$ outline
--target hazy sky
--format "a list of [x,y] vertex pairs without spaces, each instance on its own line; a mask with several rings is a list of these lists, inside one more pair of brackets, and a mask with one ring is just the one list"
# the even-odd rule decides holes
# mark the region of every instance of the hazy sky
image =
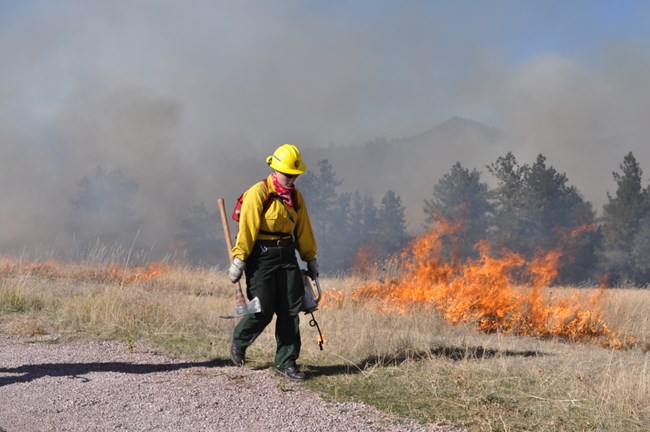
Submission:
[[[78,180],[97,166],[121,169],[141,185],[136,205],[138,214],[150,222],[151,233],[169,232],[190,205],[202,200],[210,203],[222,192],[235,197],[243,185],[240,174],[229,169],[239,157],[264,157],[281,143],[292,142],[304,148],[361,144],[376,137],[397,138],[425,131],[454,115],[475,120],[505,132],[517,158],[528,163],[541,152],[549,164],[567,172],[579,189],[612,190],[611,173],[631,149],[649,174],[650,158],[645,141],[650,128],[650,1],[526,1],[520,0],[374,1],[58,0],[0,0],[0,224],[0,243],[47,239],[61,232]],[[586,196],[594,202],[604,197]]]

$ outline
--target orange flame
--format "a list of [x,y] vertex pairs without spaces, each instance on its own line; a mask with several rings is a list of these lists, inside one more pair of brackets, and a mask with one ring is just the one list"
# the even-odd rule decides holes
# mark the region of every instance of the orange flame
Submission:
[[571,231],[571,237],[575,238],[584,233],[597,231],[598,227],[597,224],[591,224],[587,225],[582,225],[575,228]]
[[558,275],[558,263],[563,254],[558,250],[538,254],[536,258],[528,262],[520,255],[511,251],[503,250],[498,257],[491,253],[488,243],[479,243],[476,247],[479,257],[461,264],[454,258],[444,259],[441,253],[443,249],[442,237],[452,235],[458,227],[443,220],[425,235],[414,239],[409,248],[393,258],[403,271],[397,272],[392,279],[375,280],[361,285],[352,293],[352,300],[359,302],[371,299],[376,301],[380,311],[405,313],[417,307],[424,308],[430,307],[440,312],[447,321],[453,324],[474,323],[477,330],[484,332],[546,337],[559,337],[574,341],[603,341],[604,345],[619,348],[631,341],[621,342],[603,320],[601,310],[604,287],[591,294],[580,295],[576,289],[569,297],[555,298],[546,290]]
[[329,288],[322,293],[322,297],[319,303],[319,308],[341,308],[343,304],[344,300],[344,294],[342,291],[335,288]]
[[23,276],[29,276],[53,279],[64,279],[118,283],[133,283],[145,281],[159,276],[168,272],[170,267],[166,264],[157,262],[150,263],[144,266],[128,267],[111,264],[95,264],[64,263],[54,260],[50,260],[39,262],[31,262],[9,257],[0,257],[0,277]]
[[368,272],[371,268],[371,263],[373,256],[373,251],[371,245],[365,245],[360,247],[357,251],[355,255],[354,264],[354,270],[359,273],[364,273]]

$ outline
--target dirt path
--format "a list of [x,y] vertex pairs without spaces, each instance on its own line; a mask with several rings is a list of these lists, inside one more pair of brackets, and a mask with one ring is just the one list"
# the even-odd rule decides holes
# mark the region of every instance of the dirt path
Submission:
[[451,431],[456,429],[401,420],[381,413],[371,407],[354,403],[327,403],[301,386],[273,376],[270,371],[234,367],[224,362],[209,363],[177,359],[157,354],[138,345],[130,353],[126,343],[110,342],[91,342],[57,343],[52,338],[28,339],[0,334],[0,432],[61,431],[154,431],[158,432],[207,431],[429,431]]

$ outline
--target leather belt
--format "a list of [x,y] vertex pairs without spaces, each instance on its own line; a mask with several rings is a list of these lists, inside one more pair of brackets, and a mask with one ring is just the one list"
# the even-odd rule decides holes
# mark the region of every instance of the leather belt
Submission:
[[293,238],[287,237],[289,238],[283,238],[276,240],[258,240],[259,243],[264,246],[269,247],[285,247],[292,246],[294,243]]

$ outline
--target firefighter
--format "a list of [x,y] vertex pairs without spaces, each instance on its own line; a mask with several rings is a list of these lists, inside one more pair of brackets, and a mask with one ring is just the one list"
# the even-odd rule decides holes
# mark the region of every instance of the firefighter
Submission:
[[230,358],[236,366],[244,366],[246,349],[255,341],[276,314],[275,336],[276,340],[275,366],[277,374],[295,381],[303,381],[306,377],[296,363],[300,353],[301,345],[299,318],[304,292],[302,275],[295,252],[307,263],[307,270],[317,277],[319,272],[316,258],[317,246],[304,199],[295,186],[295,181],[306,169],[298,148],[291,144],[284,144],[265,160],[273,171],[266,180],[257,183],[246,191],[241,206],[238,234],[232,251],[233,261],[228,271],[231,282],[236,283],[245,275],[248,299],[258,297],[261,304],[261,312],[244,316],[234,328],[230,349]]

